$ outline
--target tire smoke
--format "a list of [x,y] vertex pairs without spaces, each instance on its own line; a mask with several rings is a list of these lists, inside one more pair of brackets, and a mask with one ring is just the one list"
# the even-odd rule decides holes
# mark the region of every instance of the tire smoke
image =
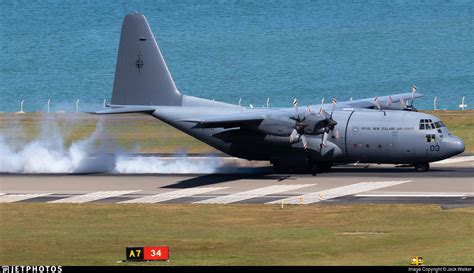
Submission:
[[[223,165],[218,157],[190,158],[183,154],[170,158],[164,158],[153,156],[148,157],[129,155],[116,143],[110,143],[107,133],[104,129],[103,120],[99,119],[94,132],[86,138],[74,142],[67,147],[65,140],[68,135],[67,128],[61,131],[57,121],[53,119],[42,119],[39,126],[39,135],[33,140],[24,143],[20,140],[27,135],[19,122],[15,122],[7,131],[0,131],[0,172],[7,173],[72,173],[116,173],[139,174],[148,173],[165,174],[172,173],[176,174],[191,173],[201,174],[214,173]],[[228,167],[225,172],[229,171]]]

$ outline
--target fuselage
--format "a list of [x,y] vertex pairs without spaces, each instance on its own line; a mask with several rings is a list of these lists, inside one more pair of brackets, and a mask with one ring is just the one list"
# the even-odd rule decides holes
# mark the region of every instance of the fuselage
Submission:
[[[355,162],[368,163],[414,164],[421,162],[432,162],[451,157],[464,151],[464,142],[459,138],[451,134],[446,126],[435,116],[419,112],[390,110],[383,111],[363,109],[351,109],[335,110],[332,117],[337,123],[335,129],[329,133],[328,147],[320,149],[322,135],[307,135],[309,149],[304,149],[301,142],[290,142],[288,136],[268,134],[268,131],[278,132],[286,130],[294,121],[287,118],[293,109],[289,108],[274,109],[269,112],[269,108],[248,108],[235,106],[209,107],[204,106],[184,107],[163,106],[158,108],[152,115],[227,154],[249,160],[292,161],[306,160],[308,156],[317,161],[327,161],[345,163]],[[182,120],[199,116],[204,116],[236,114],[249,111],[262,113],[265,117],[265,122],[254,128],[196,128],[194,124]]]

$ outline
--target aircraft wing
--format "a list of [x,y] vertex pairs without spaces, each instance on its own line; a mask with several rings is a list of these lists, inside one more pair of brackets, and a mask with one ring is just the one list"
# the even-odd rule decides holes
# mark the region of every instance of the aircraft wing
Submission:
[[260,124],[266,117],[266,115],[270,110],[266,111],[262,111],[254,112],[256,111],[247,112],[243,112],[234,114],[217,116],[200,117],[180,120],[186,122],[195,123],[194,128],[224,128],[243,127],[247,127]]
[[[378,98],[378,102],[381,106],[385,107],[390,96],[392,101],[391,104],[394,105],[398,105],[402,99],[405,101],[410,100],[413,98],[419,98],[423,96],[423,94],[415,93],[413,97],[412,93],[400,93],[402,94],[397,94],[386,96],[380,96],[376,98]],[[340,108],[348,108],[346,107],[355,108],[374,108],[375,104],[374,102],[375,98],[367,98],[363,99],[348,101],[338,102],[337,107]]]

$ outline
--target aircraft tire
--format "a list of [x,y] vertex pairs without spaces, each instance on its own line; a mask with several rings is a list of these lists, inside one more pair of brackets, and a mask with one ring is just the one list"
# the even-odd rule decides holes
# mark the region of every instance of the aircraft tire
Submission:
[[312,176],[316,176],[318,173],[319,171],[320,173],[320,168],[318,164],[312,164],[310,168],[310,173],[311,171]]
[[429,163],[425,162],[423,163],[418,163],[414,165],[416,172],[424,172],[428,171],[430,166],[429,167]]
[[332,162],[321,162],[323,163],[319,163],[319,171],[322,172],[330,172],[331,169],[333,164]]

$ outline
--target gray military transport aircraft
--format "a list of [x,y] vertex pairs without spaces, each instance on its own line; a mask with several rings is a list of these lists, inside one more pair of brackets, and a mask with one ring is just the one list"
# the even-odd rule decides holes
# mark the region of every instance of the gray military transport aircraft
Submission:
[[336,98],[332,103],[309,106],[299,109],[297,98],[293,102],[293,107],[285,108],[249,108],[221,102],[183,95],[177,89],[150,28],[144,15],[137,13],[126,15],[122,26],[112,98],[110,108],[94,114],[144,113],[156,118],[229,155],[250,160],[270,161],[278,173],[298,169],[310,172],[314,175],[319,172],[328,171],[334,163],[382,163],[412,165],[418,173],[429,170],[429,163],[451,157],[464,151],[464,143],[462,139],[451,134],[441,120],[435,116],[418,112],[412,105],[415,98],[421,97],[413,86],[413,92],[380,97],[340,102],[336,104]]

